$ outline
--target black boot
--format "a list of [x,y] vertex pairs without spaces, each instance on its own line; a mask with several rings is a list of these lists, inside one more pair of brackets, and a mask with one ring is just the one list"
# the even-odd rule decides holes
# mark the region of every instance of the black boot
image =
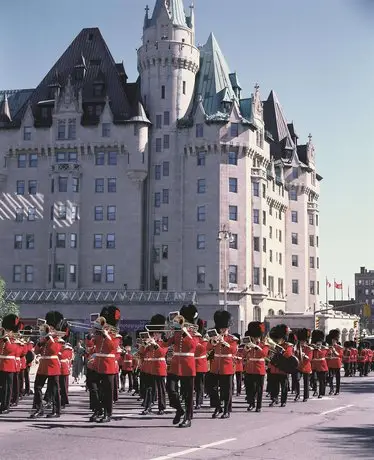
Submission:
[[176,414],[173,420],[173,425],[175,425],[179,424],[181,419],[184,415],[184,411],[182,410],[177,410]]
[[218,415],[222,413],[223,411],[224,410],[220,407],[218,407],[218,409],[217,407],[212,415],[213,420],[214,419],[218,417]]
[[186,428],[191,427],[191,420],[184,418],[184,420],[179,424],[179,428]]

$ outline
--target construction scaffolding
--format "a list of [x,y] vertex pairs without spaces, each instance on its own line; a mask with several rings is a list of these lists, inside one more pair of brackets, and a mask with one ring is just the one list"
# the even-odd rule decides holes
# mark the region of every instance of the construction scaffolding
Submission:
[[151,303],[162,304],[168,304],[197,303],[196,291],[175,292],[165,291],[150,291],[146,292],[142,291],[114,290],[29,290],[6,290],[5,295],[5,300],[16,303],[45,304],[101,304],[105,303],[126,304],[147,304]]

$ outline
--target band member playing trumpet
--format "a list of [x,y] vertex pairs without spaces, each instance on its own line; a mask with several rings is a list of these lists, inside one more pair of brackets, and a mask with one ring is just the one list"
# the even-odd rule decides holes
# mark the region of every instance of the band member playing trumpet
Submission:
[[[210,398],[211,407],[215,408],[211,418],[216,418],[220,413],[222,418],[229,418],[232,407],[233,376],[234,372],[234,356],[236,355],[238,347],[238,342],[237,338],[229,334],[229,328],[231,320],[231,315],[229,312],[220,310],[215,312],[214,316],[215,328],[219,335],[211,338],[207,348],[208,351],[214,349],[214,357],[211,363],[212,386]],[[221,401],[225,404],[222,410]]]
[[247,410],[252,411],[256,406],[256,412],[261,412],[262,403],[264,380],[266,373],[265,358],[267,358],[269,350],[269,346],[262,341],[265,330],[265,324],[261,322],[255,321],[248,324],[248,329],[245,335],[251,340],[244,344],[245,377],[245,384],[247,400],[249,405]]
[[303,402],[306,402],[309,398],[310,375],[312,374],[311,359],[312,361],[313,350],[308,344],[311,332],[308,328],[298,329],[296,334],[298,341],[295,352],[299,360],[299,365],[297,374],[296,389],[295,401],[298,401],[300,398],[300,382],[301,376],[303,379]]
[[199,319],[197,324],[199,328],[196,335],[199,339],[198,343],[196,347],[195,355],[196,373],[195,384],[196,402],[195,409],[200,409],[203,404],[205,381],[205,377],[208,370],[207,350],[208,340],[205,338],[204,323],[202,319]]
[[[198,312],[195,306],[191,304],[187,306],[183,306],[180,311],[181,323],[181,329],[176,331],[170,339],[166,340],[167,346],[173,346],[173,354],[167,379],[167,390],[171,407],[177,410],[173,422],[174,426],[178,424],[180,428],[186,428],[191,426],[191,422],[193,415],[193,402],[194,380],[196,373],[195,354],[197,345],[199,338],[195,336],[195,331],[192,325],[196,324],[198,317]],[[180,396],[178,392],[178,385],[179,381],[185,398],[185,410],[182,408]],[[183,416],[183,420],[180,424],[180,422]],[[187,327],[184,323],[188,323]]]
[[325,346],[323,344],[325,336],[323,331],[319,330],[314,330],[312,333],[312,346],[313,350],[312,361],[312,371],[315,375],[313,381],[313,396],[317,396],[317,379],[319,389],[318,394],[318,398],[322,398],[325,394],[326,382],[326,377],[328,370],[326,359],[328,348]]
[[58,329],[63,320],[63,315],[57,311],[51,311],[46,314],[46,324],[40,327],[40,338],[35,348],[35,352],[39,356],[39,365],[36,376],[34,386],[34,398],[33,405],[35,412],[31,414],[31,418],[35,418],[43,416],[44,412],[42,400],[42,390],[46,381],[48,380],[46,393],[51,397],[52,403],[52,412],[46,416],[49,418],[56,418],[60,417],[61,409],[61,403],[59,383],[59,378],[61,371],[58,355],[61,347],[54,335],[54,331]]
[[13,334],[18,332],[19,317],[13,314],[4,316],[0,330],[0,389],[1,387],[0,396],[0,414],[8,414],[10,411],[10,406],[13,388],[13,379],[16,372],[16,357],[18,346],[15,342]]
[[329,346],[329,349],[326,358],[329,371],[329,375],[330,395],[334,394],[334,378],[336,383],[335,390],[335,395],[338,395],[340,391],[340,372],[342,365],[343,347],[338,344],[340,336],[340,331],[336,329],[330,330],[328,336],[326,337],[326,341]]

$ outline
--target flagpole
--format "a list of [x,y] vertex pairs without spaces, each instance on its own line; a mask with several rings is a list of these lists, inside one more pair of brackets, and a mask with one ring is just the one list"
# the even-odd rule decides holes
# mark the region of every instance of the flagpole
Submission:
[[341,280],[341,299],[343,302],[343,283]]
[[336,281],[334,277],[334,301],[336,301]]
[[325,292],[326,296],[326,308],[328,305],[328,280],[326,275],[325,290],[327,291]]

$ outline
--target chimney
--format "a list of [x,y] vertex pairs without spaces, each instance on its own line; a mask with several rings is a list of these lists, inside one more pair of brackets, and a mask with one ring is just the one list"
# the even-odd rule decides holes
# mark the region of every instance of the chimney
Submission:
[[360,269],[360,273],[363,274],[365,274],[366,270],[365,271],[365,267],[361,267]]

